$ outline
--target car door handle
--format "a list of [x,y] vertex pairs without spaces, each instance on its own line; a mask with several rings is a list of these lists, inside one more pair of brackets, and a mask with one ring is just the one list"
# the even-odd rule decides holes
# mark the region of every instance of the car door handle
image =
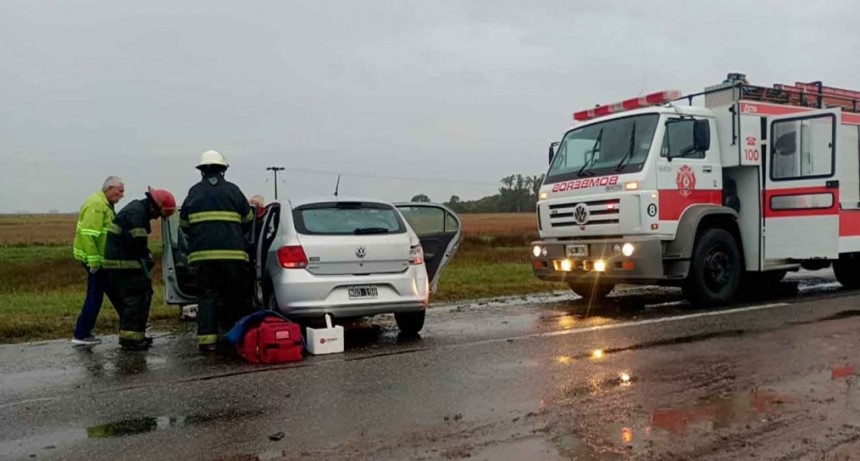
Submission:
[[703,173],[712,173],[713,169],[711,166],[703,166]]
[[838,189],[839,187],[839,180],[830,180],[826,182],[825,187],[829,189]]

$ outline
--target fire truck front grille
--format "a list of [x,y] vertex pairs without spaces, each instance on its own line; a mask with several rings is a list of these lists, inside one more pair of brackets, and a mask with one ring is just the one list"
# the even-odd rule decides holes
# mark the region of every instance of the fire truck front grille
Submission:
[[605,200],[574,202],[554,204],[549,206],[549,218],[550,226],[554,228],[558,228],[578,226],[585,227],[596,225],[619,224],[619,199],[608,199]]

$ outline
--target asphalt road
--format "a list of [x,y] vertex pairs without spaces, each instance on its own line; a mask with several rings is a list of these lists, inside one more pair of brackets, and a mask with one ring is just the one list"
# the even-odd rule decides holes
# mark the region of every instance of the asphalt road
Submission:
[[0,459],[114,460],[393,459],[599,459],[774,459],[858,459],[860,452],[860,398],[855,385],[860,339],[860,293],[841,290],[828,272],[795,274],[777,288],[752,295],[734,306],[718,310],[697,309],[683,301],[677,290],[639,288],[622,290],[602,305],[594,306],[570,296],[504,299],[471,305],[434,307],[420,339],[399,339],[391,318],[377,318],[348,328],[346,353],[307,358],[297,365],[253,366],[222,357],[198,356],[191,334],[159,334],[152,350],[141,354],[119,351],[114,337],[91,349],[72,348],[63,340],[0,347]]

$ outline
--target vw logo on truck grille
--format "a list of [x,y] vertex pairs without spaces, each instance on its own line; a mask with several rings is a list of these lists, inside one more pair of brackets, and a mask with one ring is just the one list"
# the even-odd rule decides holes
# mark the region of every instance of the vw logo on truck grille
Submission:
[[574,219],[576,223],[582,225],[586,224],[589,218],[589,212],[588,207],[584,204],[580,203],[575,206],[573,214]]
[[360,258],[364,258],[366,255],[366,248],[362,246],[356,248],[355,253],[356,257]]

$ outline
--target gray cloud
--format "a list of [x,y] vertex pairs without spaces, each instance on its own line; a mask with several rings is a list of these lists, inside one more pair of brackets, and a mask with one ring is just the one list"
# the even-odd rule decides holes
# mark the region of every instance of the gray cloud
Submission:
[[[308,171],[342,171],[344,192],[403,200],[423,191],[439,202],[454,194],[470,198],[492,193],[499,178],[512,172],[539,173],[545,169],[545,144],[561,136],[574,110],[666,88],[696,91],[720,81],[727,71],[743,71],[759,84],[819,80],[834,86],[855,87],[859,64],[852,57],[860,39],[856,32],[857,2],[706,2],[702,1],[530,2],[220,2],[206,1],[168,2],[38,2],[6,0],[0,22],[0,211],[73,209],[111,173],[127,178],[130,196],[140,195],[147,183],[170,188],[181,198],[197,177],[193,167],[200,151],[221,148],[233,165],[228,176],[248,194],[271,195],[272,183],[264,168],[275,163],[298,171],[287,172],[282,190],[293,196],[330,192],[335,176]],[[423,181],[381,178],[428,178]]]

